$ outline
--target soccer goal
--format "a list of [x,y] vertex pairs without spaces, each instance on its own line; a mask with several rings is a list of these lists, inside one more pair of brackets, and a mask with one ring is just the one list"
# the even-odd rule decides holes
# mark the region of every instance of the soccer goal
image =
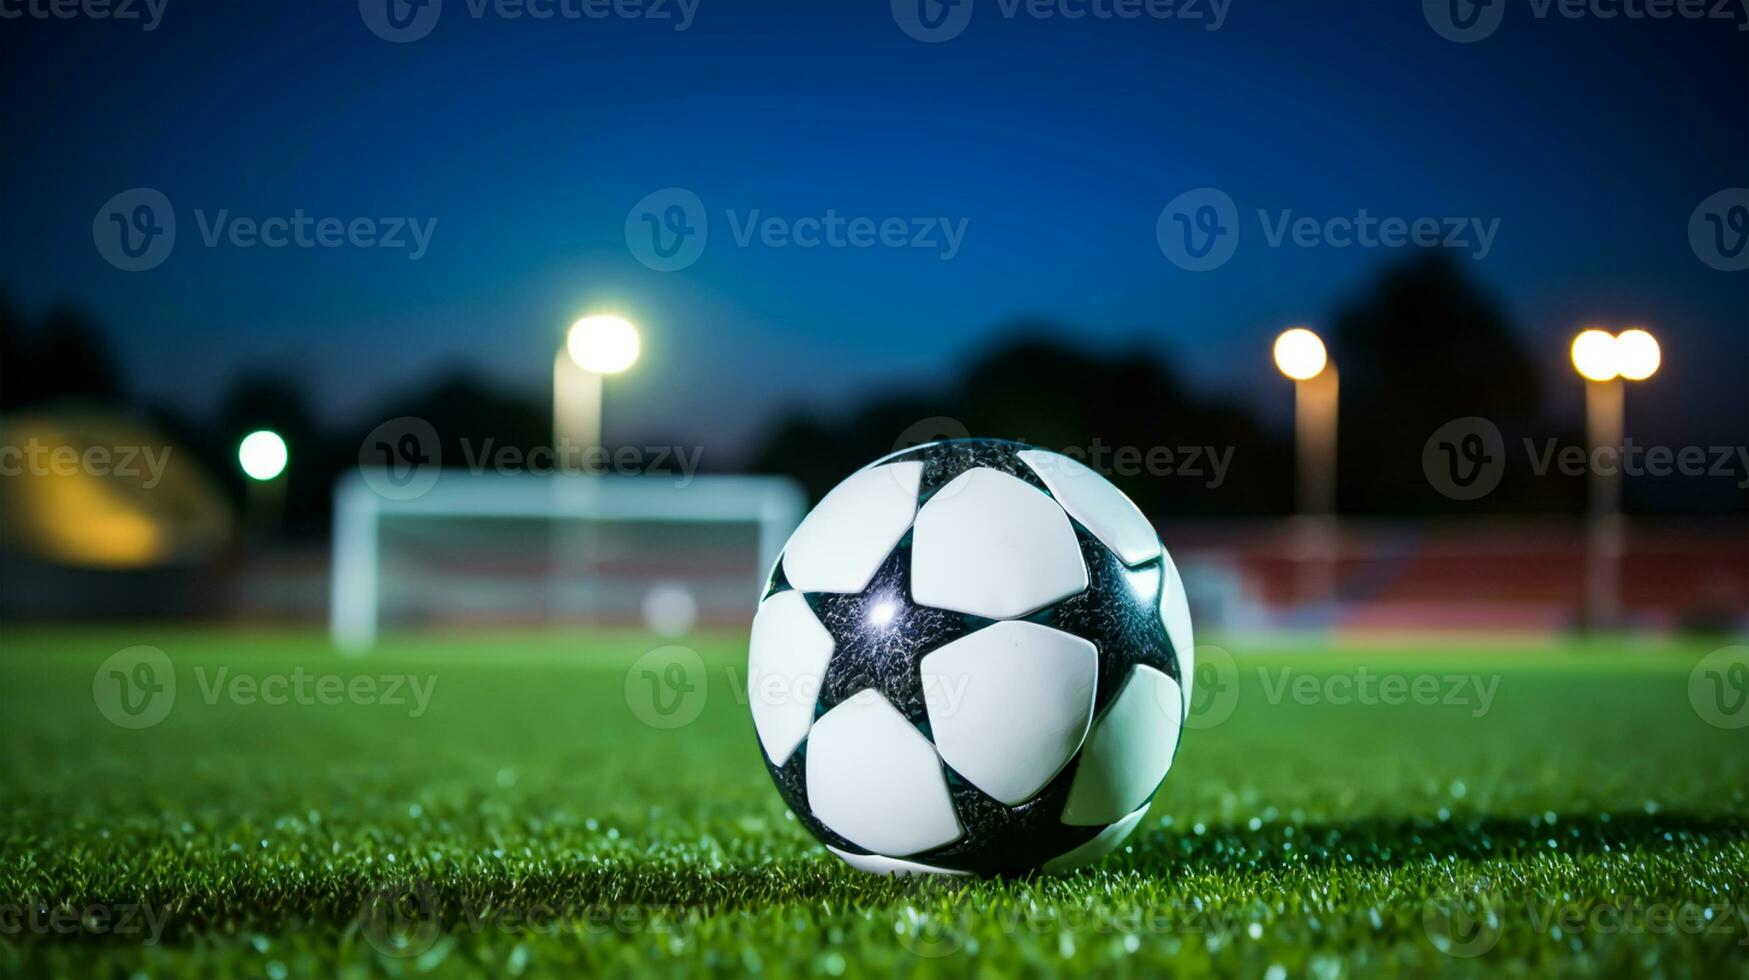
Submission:
[[331,581],[331,633],[338,648],[355,653],[371,649],[383,628],[546,625],[639,626],[675,636],[697,623],[743,622],[750,619],[764,577],[805,512],[806,500],[798,485],[783,478],[715,475],[677,481],[671,477],[546,474],[482,474],[446,469],[417,494],[400,492],[354,469],[336,484]]

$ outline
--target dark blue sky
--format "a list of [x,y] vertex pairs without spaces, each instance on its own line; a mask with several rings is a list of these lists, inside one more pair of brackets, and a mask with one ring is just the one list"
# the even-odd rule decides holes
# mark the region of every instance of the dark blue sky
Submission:
[[[1749,36],[1735,22],[1571,19],[1513,0],[1494,35],[1463,45],[1436,34],[1418,2],[1232,3],[1219,30],[1202,21],[1006,18],[1000,0],[977,0],[965,33],[941,44],[920,44],[901,31],[887,0],[775,3],[701,0],[687,31],[668,21],[473,17],[468,0],[446,0],[428,37],[392,45],[368,30],[358,2],[169,2],[155,31],[110,21],[0,20],[5,142],[0,173],[0,286],[28,311],[72,299],[102,322],[134,387],[202,410],[239,366],[270,362],[301,373],[327,412],[350,412],[457,361],[540,391],[562,328],[578,313],[616,307],[645,326],[647,358],[611,392],[609,435],[696,437],[731,454],[784,404],[838,405],[873,387],[944,379],[1016,316],[1053,317],[1090,345],[1147,344],[1208,389],[1239,391],[1279,418],[1289,397],[1267,364],[1269,339],[1288,322],[1322,323],[1401,250],[1268,245],[1258,216],[1472,217],[1500,223],[1487,258],[1458,260],[1503,302],[1549,369],[1556,401],[1579,405],[1564,346],[1584,322],[1647,323],[1665,340],[1666,371],[1634,393],[1638,423],[1667,441],[1742,432],[1749,406],[1749,273],[1709,269],[1687,241],[1690,213],[1714,191],[1749,185]],[[231,216],[437,219],[427,255],[410,262],[407,249],[205,247],[195,211],[210,222],[222,208]],[[964,219],[965,239],[950,261],[934,249],[738,247],[730,221],[760,216]],[[163,191],[176,211],[178,243],[162,266],[135,274],[112,268],[94,246],[92,220],[113,194],[142,185]],[[1242,230],[1234,258],[1213,272],[1186,272],[1162,254],[1154,224],[1168,200],[1207,185],[1235,200]],[[696,192],[710,221],[709,244],[693,266],[653,272],[627,249],[626,215],[643,196],[669,186]]]

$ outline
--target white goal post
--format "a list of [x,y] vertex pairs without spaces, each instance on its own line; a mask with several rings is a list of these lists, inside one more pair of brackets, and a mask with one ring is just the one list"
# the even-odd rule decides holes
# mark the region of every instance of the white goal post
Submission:
[[381,589],[380,537],[384,518],[578,519],[593,522],[646,522],[748,524],[757,526],[758,567],[748,569],[749,609],[785,542],[806,513],[806,498],[797,484],[785,478],[717,475],[694,476],[683,484],[668,476],[507,473],[473,473],[463,470],[440,470],[428,489],[405,500],[376,492],[363,472],[353,469],[336,483],[330,594],[330,624],[333,643],[344,652],[363,653],[375,643],[379,628]]

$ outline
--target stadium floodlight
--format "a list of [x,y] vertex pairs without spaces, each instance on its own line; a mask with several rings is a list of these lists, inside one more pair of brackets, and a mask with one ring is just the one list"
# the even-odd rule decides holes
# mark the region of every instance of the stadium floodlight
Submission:
[[1588,482],[1588,523],[1586,609],[1588,622],[1594,626],[1612,626],[1620,620],[1621,482],[1619,462],[1625,425],[1625,381],[1642,381],[1651,377],[1661,366],[1661,349],[1652,334],[1643,328],[1631,328],[1614,335],[1596,326],[1581,331],[1572,341],[1571,358],[1574,368],[1586,382],[1587,437],[1591,459],[1598,462],[1602,453],[1615,453],[1616,462],[1591,466]]
[[1284,331],[1276,338],[1273,349],[1275,365],[1281,373],[1295,382],[1295,405],[1296,456],[1298,463],[1298,509],[1305,514],[1328,514],[1334,511],[1338,373],[1321,338],[1305,327],[1295,327]]
[[1651,377],[1661,365],[1661,348],[1651,333],[1642,328],[1632,328],[1622,332],[1615,337],[1619,374],[1629,381],[1642,381]]
[[639,333],[631,322],[620,316],[602,314],[586,316],[576,321],[567,332],[566,348],[571,359],[582,369],[598,374],[613,374],[622,372],[633,366],[642,348]]
[[1296,506],[1300,516],[1297,524],[1302,540],[1298,549],[1308,560],[1299,565],[1300,593],[1307,598],[1328,595],[1334,587],[1334,529],[1339,373],[1319,335],[1304,327],[1292,327],[1280,333],[1273,344],[1275,367],[1295,384]]
[[1286,330],[1277,337],[1273,350],[1275,364],[1282,373],[1293,380],[1301,382],[1310,380],[1323,372],[1328,362],[1328,356],[1324,343],[1315,333],[1308,329],[1297,327]]
[[[375,643],[381,617],[436,612],[443,616],[501,622],[513,614],[546,622],[583,608],[592,622],[601,614],[631,622],[649,621],[659,633],[683,632],[699,614],[740,615],[758,591],[806,509],[806,496],[785,478],[717,475],[687,477],[468,472],[443,469],[426,492],[406,500],[379,495],[356,469],[336,483],[330,621],[334,642],[343,652],[363,652]],[[517,581],[515,574],[552,576],[564,570],[545,557],[529,559],[542,539],[579,524],[608,541],[603,551],[624,565],[582,581]]]
[[1599,383],[1609,382],[1619,376],[1619,349],[1616,337],[1601,329],[1589,328],[1579,333],[1572,342],[1570,354],[1573,365],[1579,374],[1588,381]]
[[270,430],[263,429],[251,432],[239,443],[238,452],[239,465],[247,476],[256,481],[267,482],[279,477],[286,469],[289,457],[286,443],[280,435]]
[[553,372],[554,447],[561,470],[577,470],[584,454],[601,444],[604,376],[624,372],[635,363],[642,349],[638,329],[628,320],[615,314],[586,315],[573,323],[555,356]]

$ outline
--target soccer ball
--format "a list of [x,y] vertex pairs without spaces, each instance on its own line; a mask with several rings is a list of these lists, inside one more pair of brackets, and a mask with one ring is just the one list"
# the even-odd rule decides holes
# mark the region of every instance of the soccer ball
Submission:
[[749,699],[761,752],[780,793],[800,821],[832,851],[855,868],[878,873],[1012,874],[1062,871],[1099,859],[1117,847],[1139,822],[1172,762],[1191,693],[1192,633],[1182,581],[1150,523],[1124,494],[1097,473],[1068,457],[1012,441],[969,439],[926,444],[877,460],[840,483],[806,516],[777,559],[752,626],[748,673]]

